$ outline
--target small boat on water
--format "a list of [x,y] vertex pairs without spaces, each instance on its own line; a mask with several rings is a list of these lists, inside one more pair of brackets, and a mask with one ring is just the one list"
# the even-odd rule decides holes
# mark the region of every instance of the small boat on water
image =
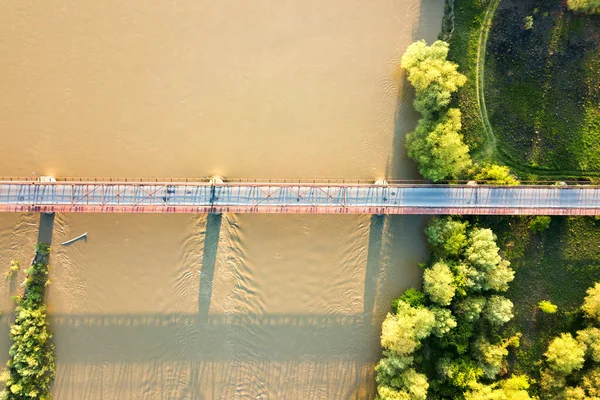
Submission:
[[62,241],[62,246],[66,246],[71,244],[81,239],[86,238],[87,238],[88,233],[86,231],[85,233],[70,240],[63,242]]

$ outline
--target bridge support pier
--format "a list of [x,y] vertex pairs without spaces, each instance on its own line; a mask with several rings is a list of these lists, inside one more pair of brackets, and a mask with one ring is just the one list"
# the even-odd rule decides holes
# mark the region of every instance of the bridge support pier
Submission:
[[[223,177],[216,175],[210,177],[209,182],[211,186],[211,198],[210,196],[211,209],[214,209],[213,204],[216,198],[216,192],[215,185],[224,183],[224,181]],[[212,215],[221,215],[221,213],[219,212],[211,212]]]

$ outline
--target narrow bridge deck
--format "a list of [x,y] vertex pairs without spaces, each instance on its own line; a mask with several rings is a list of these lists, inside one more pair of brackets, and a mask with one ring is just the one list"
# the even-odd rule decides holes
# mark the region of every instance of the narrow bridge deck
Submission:
[[452,185],[413,185],[393,184],[382,186],[370,184],[278,183],[242,183],[230,182],[219,184],[204,182],[151,183],[147,182],[69,182],[0,181],[0,212],[41,212],[144,213],[291,213],[338,214],[505,214],[552,215],[600,215],[600,186],[519,186],[507,187]]

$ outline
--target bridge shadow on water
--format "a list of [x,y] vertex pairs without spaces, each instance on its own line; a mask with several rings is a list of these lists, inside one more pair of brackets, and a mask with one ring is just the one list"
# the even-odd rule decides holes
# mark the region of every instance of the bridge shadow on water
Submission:
[[[49,320],[51,330],[56,333],[57,355],[57,374],[54,396],[61,399],[93,398],[161,398],[165,399],[254,398],[371,398],[374,394],[373,366],[379,355],[378,339],[382,315],[373,318],[374,310],[381,301],[379,290],[387,252],[396,239],[387,240],[388,217],[370,216],[364,279],[364,309],[356,313],[306,314],[283,313],[279,314],[217,314],[209,312],[214,278],[219,272],[217,258],[222,217],[212,215],[207,219],[200,277],[197,313],[159,313],[73,314],[50,313]],[[159,392],[162,397],[144,396],[135,393],[142,387],[151,388],[155,396]]]
[[200,272],[200,286],[198,300],[198,314],[201,320],[207,320],[210,308],[210,304],[212,295],[212,289],[220,235],[222,222],[222,215],[208,214],[207,219],[202,264]]
[[[379,355],[379,337],[381,320],[389,308],[389,301],[414,280],[411,271],[419,272],[412,260],[409,273],[396,258],[393,251],[412,251],[412,245],[406,245],[407,226],[412,231],[420,230],[422,218],[416,216],[370,217],[364,278],[363,311],[351,314],[334,313],[330,314],[217,314],[209,312],[216,268],[222,217],[212,215],[207,220],[200,277],[197,313],[141,314],[50,314],[50,327],[57,335],[57,379],[54,396],[63,399],[90,398],[161,398],[166,399],[245,398],[373,398],[375,387],[373,367]],[[138,396],[139,387],[149,387],[162,397]],[[417,261],[422,256],[417,247]]]

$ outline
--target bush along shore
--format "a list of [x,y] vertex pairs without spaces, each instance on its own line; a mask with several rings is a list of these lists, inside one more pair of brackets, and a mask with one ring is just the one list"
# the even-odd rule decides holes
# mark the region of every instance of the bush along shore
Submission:
[[10,335],[13,342],[9,351],[10,358],[7,364],[7,369],[2,376],[5,386],[0,399],[13,400],[38,399],[43,400],[50,399],[50,388],[53,381],[55,371],[54,364],[55,358],[52,336],[48,331],[46,308],[44,301],[45,288],[48,283],[48,267],[50,247],[41,243],[37,246],[34,259],[30,268],[26,270],[25,290],[22,298],[17,298],[17,305],[15,311],[15,320],[10,331]]
[[529,378],[524,375],[509,375],[507,358],[509,349],[519,347],[520,334],[504,335],[501,327],[513,318],[513,303],[502,295],[515,276],[509,262],[501,257],[494,233],[489,229],[470,226],[468,222],[451,218],[434,219],[426,230],[432,256],[423,273],[423,290],[409,289],[393,303],[393,312],[388,314],[382,325],[381,343],[384,356],[376,367],[379,398],[385,400],[409,399],[424,400],[429,398],[442,399],[528,399]]
[[392,311],[383,322],[381,341],[383,357],[376,367],[379,400],[415,399],[520,400],[532,399],[551,400],[600,399],[600,283],[593,283],[600,281],[600,220],[592,218],[542,217],[512,217],[502,218],[486,216],[463,219],[446,217],[434,219],[426,230],[432,258],[424,265],[422,290],[409,289],[392,303]]

